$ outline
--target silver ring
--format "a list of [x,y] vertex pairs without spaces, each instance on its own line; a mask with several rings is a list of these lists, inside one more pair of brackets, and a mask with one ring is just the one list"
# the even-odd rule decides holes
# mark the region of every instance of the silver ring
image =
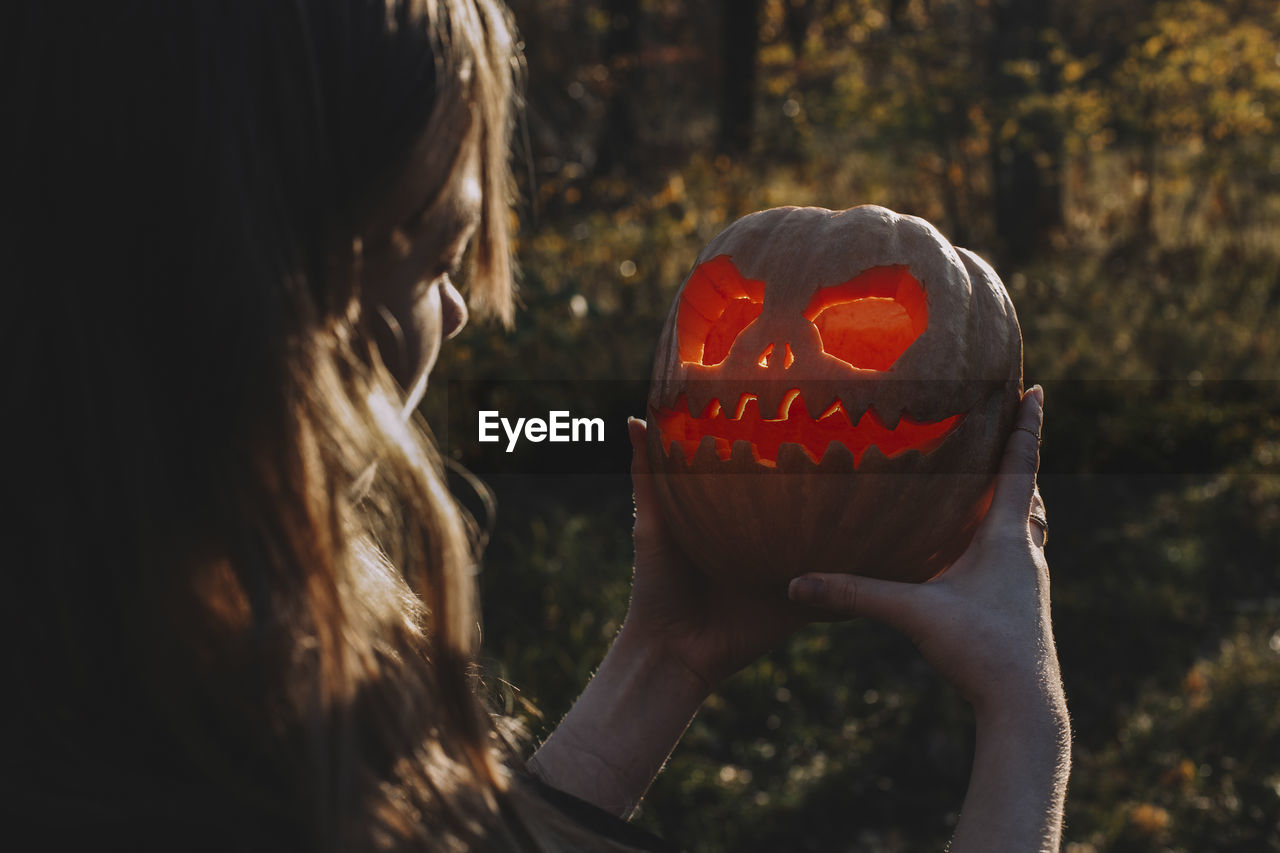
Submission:
[[1043,548],[1047,542],[1048,532],[1047,520],[1044,515],[1033,513],[1029,515],[1029,521],[1035,524],[1041,529],[1043,534],[1040,546]]
[[1025,427],[1018,426],[1014,427],[1015,431],[1019,430],[1027,432],[1035,437],[1039,446],[1042,440],[1040,433],[1036,432],[1037,431]]

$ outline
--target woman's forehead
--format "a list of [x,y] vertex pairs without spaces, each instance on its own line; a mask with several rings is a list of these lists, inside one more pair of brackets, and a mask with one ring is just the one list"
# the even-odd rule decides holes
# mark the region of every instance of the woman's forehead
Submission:
[[458,216],[457,209],[473,207],[478,211],[483,202],[478,135],[465,126],[432,123],[428,130],[419,136],[400,169],[384,187],[380,198],[371,199],[369,217],[363,231],[372,237],[405,227],[420,228],[431,223],[422,222],[423,218],[435,215]]

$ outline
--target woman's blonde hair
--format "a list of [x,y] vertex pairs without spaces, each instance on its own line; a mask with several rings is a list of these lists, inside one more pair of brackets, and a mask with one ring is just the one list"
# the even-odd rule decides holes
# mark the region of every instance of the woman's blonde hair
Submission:
[[7,677],[19,740],[6,760],[1,794],[44,846],[243,850],[500,849],[577,846],[589,838],[510,780],[517,760],[473,691],[477,622],[474,532],[447,489],[439,457],[374,347],[366,276],[387,252],[418,258],[444,253],[462,166],[478,155],[484,205],[471,256],[471,304],[505,320],[511,317],[509,126],[518,53],[505,11],[496,0],[47,3],[32,0],[0,38],[13,155],[3,158],[5,195],[0,260],[12,299],[4,355],[15,428],[10,588],[3,600]]

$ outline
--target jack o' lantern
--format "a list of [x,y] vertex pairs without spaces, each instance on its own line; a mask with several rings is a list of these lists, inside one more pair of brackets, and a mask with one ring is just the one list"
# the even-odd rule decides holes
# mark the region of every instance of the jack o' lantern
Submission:
[[659,343],[648,405],[650,462],[668,526],[687,554],[709,575],[743,584],[777,583],[807,571],[837,571],[920,582],[940,572],[964,550],[988,506],[1002,449],[1013,425],[1021,390],[1022,341],[1016,315],[1005,288],[990,266],[965,249],[953,248],[929,222],[870,205],[839,212],[818,208],[779,208],[752,214],[734,223],[704,249],[676,297]]

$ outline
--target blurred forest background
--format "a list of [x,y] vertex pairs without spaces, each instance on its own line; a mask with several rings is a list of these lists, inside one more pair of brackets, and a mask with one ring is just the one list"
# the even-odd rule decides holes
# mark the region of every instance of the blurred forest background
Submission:
[[[672,298],[700,247],[736,217],[767,206],[879,204],[930,219],[953,241],[990,259],[1008,285],[1024,328],[1026,382],[1045,385],[1047,416],[1041,485],[1048,507],[1056,632],[1076,738],[1063,848],[1070,851],[1280,851],[1280,6],[1270,0],[510,0],[528,52],[527,100],[520,129],[522,305],[514,331],[475,323],[446,349],[425,411],[452,455],[476,470],[496,492],[498,507],[483,572],[486,665],[494,697],[540,738],[560,719],[600,659],[624,615],[632,565],[625,415],[641,415],[654,346]],[[692,851],[941,851],[957,818],[969,771],[973,724],[965,703],[893,632],[866,621],[810,628],[724,685],[705,706],[647,799],[637,821]],[[553,408],[609,418],[610,444],[596,475],[577,468],[495,468],[447,436],[473,432],[479,407],[536,417]]]

